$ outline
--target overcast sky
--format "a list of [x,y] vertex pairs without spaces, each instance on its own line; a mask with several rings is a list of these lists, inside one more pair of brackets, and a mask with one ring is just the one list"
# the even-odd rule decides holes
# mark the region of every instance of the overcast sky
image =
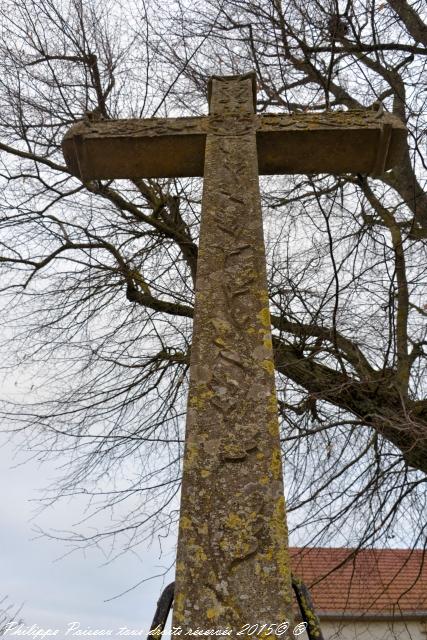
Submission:
[[[148,629],[153,616],[157,600],[162,588],[162,578],[154,579],[119,598],[109,602],[105,601],[142,580],[159,573],[173,561],[173,540],[169,546],[169,551],[159,559],[159,550],[155,541],[150,549],[140,552],[139,557],[134,554],[125,554],[110,565],[105,566],[105,559],[101,552],[94,550],[84,553],[79,551],[67,557],[59,559],[68,549],[65,543],[38,537],[36,530],[37,525],[47,529],[59,529],[80,519],[82,514],[77,500],[50,508],[34,519],[37,508],[36,500],[55,475],[54,465],[32,462],[16,467],[17,460],[13,458],[13,446],[6,444],[0,448],[0,478],[2,514],[1,541],[0,547],[1,587],[0,597],[7,594],[11,602],[24,605],[21,615],[26,624],[36,624],[42,627],[58,628],[61,632],[67,629],[68,622],[78,621],[84,627],[117,629],[125,625],[134,629]],[[165,584],[174,578],[170,573]]]

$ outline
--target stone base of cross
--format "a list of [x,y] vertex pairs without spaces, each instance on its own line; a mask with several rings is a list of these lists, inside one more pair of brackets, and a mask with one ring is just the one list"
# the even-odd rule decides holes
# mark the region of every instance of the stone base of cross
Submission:
[[182,628],[183,634],[194,629],[232,629],[231,637],[248,637],[245,625],[279,625],[292,618],[292,594],[272,345],[258,174],[361,172],[379,175],[396,163],[405,133],[404,125],[390,114],[371,111],[255,115],[255,73],[234,77],[213,77],[209,83],[209,117],[81,122],[72,127],[63,140],[63,151],[69,168],[82,179],[203,176],[204,180],[189,391],[176,574],[173,625]]

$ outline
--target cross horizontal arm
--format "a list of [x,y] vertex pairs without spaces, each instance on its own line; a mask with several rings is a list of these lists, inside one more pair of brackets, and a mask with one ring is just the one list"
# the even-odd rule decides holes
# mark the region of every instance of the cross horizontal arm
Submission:
[[300,113],[258,116],[257,139],[259,170],[260,174],[293,174],[328,173],[332,174],[355,173],[380,175],[397,164],[403,149],[407,133],[404,124],[392,114],[385,113],[381,114],[371,110],[353,110],[344,112]]
[[72,173],[84,180],[115,178],[147,178],[197,176],[203,175],[205,145],[207,132],[207,118],[202,117],[186,118],[119,119],[119,120],[81,121],[71,127],[64,137],[62,147],[65,160]]
[[[371,110],[355,110],[346,112],[300,113],[255,116],[259,174],[329,173],[338,174],[349,172],[378,175],[391,168],[398,162],[406,135],[406,128],[400,120],[392,115]],[[64,157],[72,173],[84,180],[114,178],[203,176],[206,139],[208,133],[215,130],[217,123],[216,117],[201,117],[82,121],[70,128],[63,140]]]

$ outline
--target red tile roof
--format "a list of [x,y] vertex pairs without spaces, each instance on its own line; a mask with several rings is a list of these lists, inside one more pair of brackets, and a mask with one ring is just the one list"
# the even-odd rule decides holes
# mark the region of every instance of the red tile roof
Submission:
[[422,550],[380,549],[361,550],[354,557],[352,549],[340,548],[290,548],[292,560],[292,570],[295,575],[302,579],[310,590],[316,611],[333,614],[363,612],[367,615],[372,614],[406,614],[410,612],[427,613],[427,552],[424,559]]

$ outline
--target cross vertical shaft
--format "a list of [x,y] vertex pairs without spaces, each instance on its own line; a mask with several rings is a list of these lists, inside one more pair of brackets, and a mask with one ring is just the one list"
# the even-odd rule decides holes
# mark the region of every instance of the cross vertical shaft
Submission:
[[276,396],[258,174],[253,78],[252,74],[233,78],[212,78],[211,83],[210,114],[205,153],[204,180],[187,421],[176,576],[173,626],[182,626],[184,633],[190,629],[232,628],[234,634],[246,623],[279,623],[291,617],[291,585],[287,541]]

